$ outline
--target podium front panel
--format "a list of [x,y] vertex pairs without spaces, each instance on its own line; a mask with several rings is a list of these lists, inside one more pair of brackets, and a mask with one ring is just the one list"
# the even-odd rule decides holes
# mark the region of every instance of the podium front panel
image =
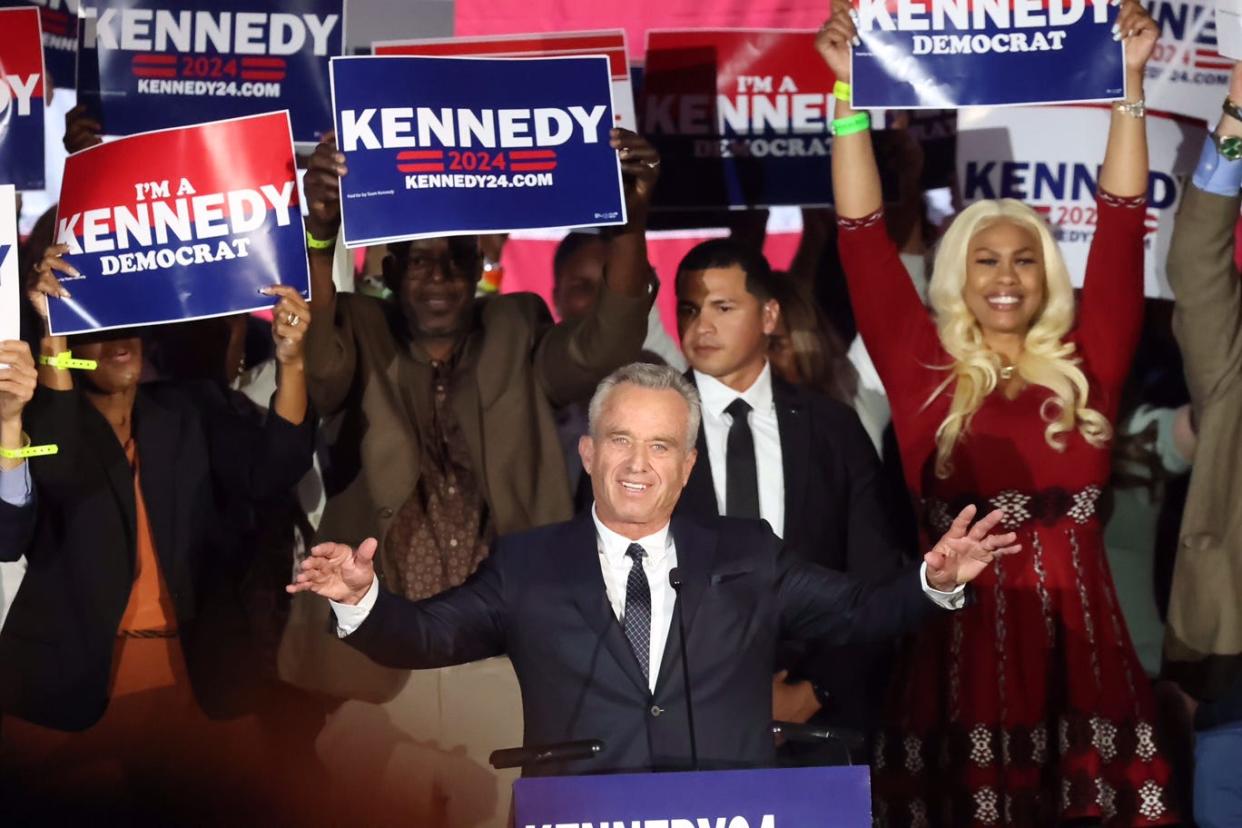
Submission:
[[702,828],[865,828],[871,824],[871,795],[867,766],[546,777],[519,779],[514,786],[516,828]]

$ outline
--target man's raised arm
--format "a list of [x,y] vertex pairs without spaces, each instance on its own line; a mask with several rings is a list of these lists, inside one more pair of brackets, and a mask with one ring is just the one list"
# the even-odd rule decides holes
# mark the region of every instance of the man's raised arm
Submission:
[[355,550],[344,544],[324,543],[314,547],[287,589],[290,593],[309,591],[331,600],[339,636],[377,663],[396,669],[427,669],[465,663],[502,654],[505,648],[501,578],[493,556],[485,560],[476,573],[461,586],[422,601],[411,601],[380,590],[372,561],[379,543],[370,537]]

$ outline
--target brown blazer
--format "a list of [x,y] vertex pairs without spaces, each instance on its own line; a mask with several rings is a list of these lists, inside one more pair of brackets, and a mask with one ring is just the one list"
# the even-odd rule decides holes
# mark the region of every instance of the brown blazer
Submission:
[[[599,381],[615,369],[638,358],[645,335],[650,298],[625,298],[605,289],[594,313],[576,324],[554,324],[543,301],[533,293],[511,294],[477,300],[476,323],[481,334],[471,382],[455,388],[452,401],[499,534],[505,535],[572,518],[568,478],[553,415],[553,408],[588,399]],[[416,420],[400,388],[412,365],[405,342],[393,333],[405,324],[393,304],[357,294],[337,294],[334,325],[312,324],[307,341],[307,377],[312,401],[324,418],[333,447],[323,468],[328,498],[317,538],[354,545],[372,535],[380,540],[379,574],[392,567],[383,557],[385,532],[418,480],[420,444]],[[295,599],[278,658],[281,677],[298,686],[340,697],[385,702],[396,696],[408,674],[380,667],[335,638],[328,601],[306,593]]]
[[1166,674],[1201,699],[1214,700],[1242,675],[1242,282],[1234,263],[1234,231],[1242,198],[1212,195],[1192,186],[1188,188],[1177,217],[1168,264],[1169,278],[1176,297],[1174,327],[1181,349],[1198,432],[1198,440],[1174,572],[1165,646]]

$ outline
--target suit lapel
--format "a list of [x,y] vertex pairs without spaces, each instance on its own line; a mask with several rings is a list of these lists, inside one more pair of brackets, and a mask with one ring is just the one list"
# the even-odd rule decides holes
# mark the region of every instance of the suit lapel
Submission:
[[568,526],[569,537],[561,550],[561,560],[566,582],[574,585],[572,590],[576,606],[596,635],[602,638],[608,650],[627,676],[645,696],[649,694],[649,688],[636,658],[609,602],[599,562],[598,543],[592,513],[588,510],[579,514]]
[[178,519],[176,459],[182,436],[182,422],[179,414],[159,404],[140,391],[135,404],[135,436],[142,435],[137,441],[141,487],[156,552],[167,584],[176,584],[181,562],[176,557],[178,547],[175,529]]
[[[696,440],[697,458],[690,477],[678,503],[677,511],[692,515],[705,516],[719,516],[719,508],[716,497],[711,464],[705,436],[705,427],[700,423]],[[696,385],[693,371],[689,370],[684,375],[691,383]]]
[[798,390],[773,376],[773,390],[781,447],[785,497],[785,540],[790,541],[795,529],[799,524],[797,517],[802,513],[808,483],[811,448],[811,429],[809,412],[805,400]]
[[683,517],[674,517],[671,525],[682,584],[672,617],[657,682],[657,690],[668,682],[673,672],[680,669],[681,648],[678,621],[679,614],[684,620],[687,641],[690,637],[693,623],[710,579],[711,572],[716,556],[716,537],[695,520]]

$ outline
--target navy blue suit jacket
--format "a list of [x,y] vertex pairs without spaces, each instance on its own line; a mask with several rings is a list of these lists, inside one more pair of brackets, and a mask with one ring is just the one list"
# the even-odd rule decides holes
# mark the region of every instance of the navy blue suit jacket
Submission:
[[[501,538],[478,571],[464,585],[424,601],[412,602],[382,591],[369,617],[345,641],[380,663],[399,669],[435,668],[507,653],[512,661],[522,690],[526,745],[592,738],[602,739],[607,747],[594,759],[531,769],[535,773],[595,773],[688,768],[691,759],[675,616],[653,695],[608,602],[599,561],[595,528],[589,511],[571,521]],[[784,636],[847,643],[890,638],[910,629],[938,608],[922,591],[917,567],[906,568],[884,584],[866,583],[781,553],[781,541],[760,521],[674,517],[671,528],[684,585],[675,612],[684,615],[700,763],[706,768],[763,766],[772,763],[771,668],[778,643]]]

